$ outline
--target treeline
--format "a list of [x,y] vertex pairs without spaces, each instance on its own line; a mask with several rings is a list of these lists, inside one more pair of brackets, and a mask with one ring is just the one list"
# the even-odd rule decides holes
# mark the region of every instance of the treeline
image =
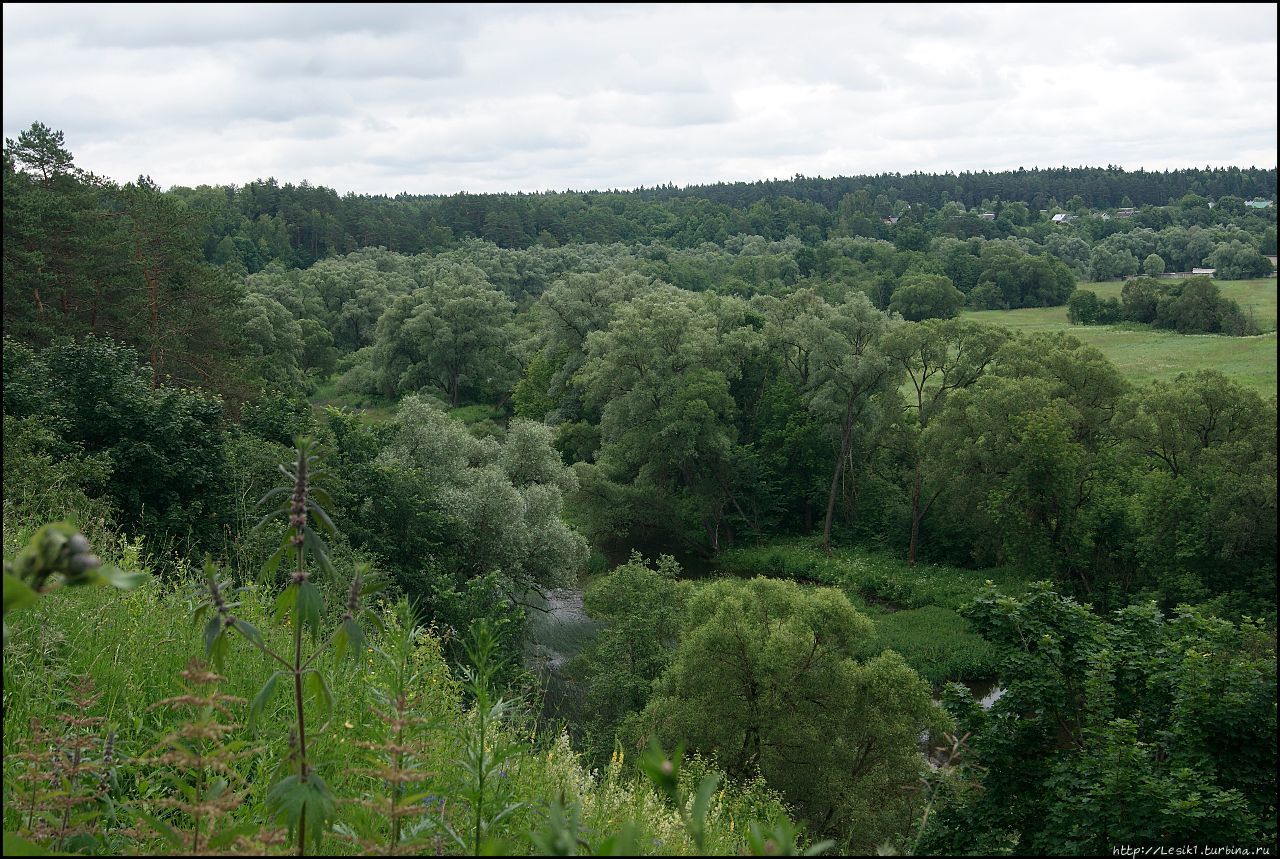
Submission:
[[845,195],[861,190],[937,209],[951,200],[972,207],[992,199],[1024,201],[1038,209],[1078,197],[1090,208],[1107,209],[1142,205],[1162,206],[1191,193],[1216,199],[1221,196],[1273,199],[1276,188],[1276,170],[1253,168],[1199,168],[1159,171],[1127,171],[1117,166],[1063,168],[930,174],[917,172],[831,178],[796,176],[792,178],[680,187],[670,185],[636,190],[633,194],[660,201],[692,196],[739,208],[772,198],[789,197],[833,209]]
[[[375,245],[410,254],[447,249],[466,239],[481,238],[508,249],[586,243],[663,244],[684,249],[746,233],[777,241],[792,236],[810,244],[841,235],[885,238],[905,247],[920,242],[917,234],[988,238],[1029,237],[1040,242],[1058,226],[1049,221],[1054,213],[1100,211],[1133,206],[1154,210],[1107,225],[1078,225],[1072,230],[1094,240],[1115,231],[1144,226],[1247,224],[1257,219],[1257,245],[1267,224],[1275,225],[1275,212],[1244,207],[1245,198],[1274,196],[1275,170],[1265,171],[1185,171],[1186,180],[1173,185],[1159,180],[1172,174],[1122,174],[1130,179],[1117,194],[1091,191],[1087,182],[1063,182],[1051,193],[1003,181],[1018,174],[968,174],[967,191],[956,184],[938,192],[913,193],[909,179],[943,185],[956,177],[935,176],[809,180],[742,186],[742,193],[729,193],[719,186],[695,187],[667,194],[654,191],[430,196],[401,194],[394,197],[346,194],[304,183],[279,185],[273,178],[236,186],[176,188],[170,192],[206,217],[202,246],[207,260],[219,265],[232,263],[254,273],[275,259],[303,268],[321,258]],[[1225,210],[1216,213],[1208,204],[1225,199]],[[1240,181],[1210,179],[1217,172]]]
[[[56,235],[92,225],[101,240],[121,251],[115,269],[135,268],[167,250],[163,243],[141,256],[124,252],[129,242],[105,238],[115,229],[143,230],[147,219],[171,225],[170,237],[197,243],[205,262],[242,274],[258,272],[274,262],[300,268],[365,247],[383,247],[406,254],[438,252],[478,238],[505,248],[553,247],[572,244],[657,244],[682,250],[753,234],[775,242],[791,237],[812,245],[836,237],[881,237],[904,249],[918,249],[937,236],[1029,239],[1041,245],[1053,233],[1082,237],[1090,246],[1110,234],[1136,228],[1239,226],[1263,253],[1275,253],[1275,210],[1246,208],[1245,199],[1274,200],[1276,169],[1208,168],[1159,172],[1127,171],[1115,167],[814,178],[615,191],[553,192],[531,194],[379,195],[345,194],[306,182],[281,184],[272,178],[225,186],[174,187],[157,202],[158,189],[145,178],[121,187],[75,168],[58,132],[36,122],[5,148],[5,236],[37,230],[33,221],[48,221],[44,228]],[[1103,213],[1123,207],[1142,209],[1129,219],[1096,219],[1066,228],[1049,222],[1053,213]],[[30,254],[50,245],[42,234],[23,241]],[[96,205],[116,217],[90,216]],[[98,305],[117,304],[104,294]],[[1212,247],[1191,260],[1198,264]]]

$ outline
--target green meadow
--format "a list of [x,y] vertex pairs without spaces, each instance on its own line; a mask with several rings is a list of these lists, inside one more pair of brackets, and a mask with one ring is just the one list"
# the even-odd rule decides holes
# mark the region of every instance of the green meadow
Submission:
[[[1239,281],[1216,281],[1223,295],[1236,301],[1247,315],[1251,314],[1264,334],[1250,337],[1234,337],[1215,335],[1182,335],[1175,332],[1127,326],[1075,326],[1067,322],[1067,307],[1031,308],[1004,311],[966,311],[963,317],[1028,332],[1065,331],[1100,350],[1133,382],[1143,384],[1151,381],[1172,379],[1180,373],[1204,369],[1217,369],[1263,395],[1274,395],[1277,388],[1277,282],[1275,278]],[[1081,283],[1080,288],[1093,290],[1102,298],[1119,297],[1123,284],[1118,281],[1097,283]]]

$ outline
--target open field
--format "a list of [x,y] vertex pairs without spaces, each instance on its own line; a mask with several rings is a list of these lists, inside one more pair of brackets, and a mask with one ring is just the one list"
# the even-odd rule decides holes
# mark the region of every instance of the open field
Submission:
[[394,413],[395,401],[389,398],[371,395],[356,394],[337,390],[337,377],[329,377],[317,384],[316,389],[309,399],[318,418],[322,417],[326,406],[345,408],[360,414],[367,420],[383,420],[390,419]]
[[[1045,331],[1065,331],[1100,349],[1128,379],[1139,384],[1157,380],[1170,380],[1180,373],[1204,369],[1216,369],[1265,396],[1275,394],[1277,387],[1277,339],[1276,334],[1277,302],[1276,278],[1241,281],[1216,281],[1223,295],[1237,301],[1246,313],[1253,313],[1260,327],[1269,332],[1255,337],[1233,337],[1214,335],[1183,335],[1168,331],[1110,326],[1073,326],[1067,320],[1067,307],[1033,308],[1004,311],[966,311],[962,317],[1028,332]],[[1082,283],[1079,288],[1094,290],[1101,297],[1119,296],[1123,283],[1116,282]]]

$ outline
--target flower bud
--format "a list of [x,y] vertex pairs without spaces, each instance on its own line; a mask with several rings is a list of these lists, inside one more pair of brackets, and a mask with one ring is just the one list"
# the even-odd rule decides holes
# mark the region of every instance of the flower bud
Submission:
[[101,561],[99,557],[93,554],[85,553],[74,554],[70,559],[68,565],[71,572],[75,575],[82,575],[92,569],[95,569],[101,566]]

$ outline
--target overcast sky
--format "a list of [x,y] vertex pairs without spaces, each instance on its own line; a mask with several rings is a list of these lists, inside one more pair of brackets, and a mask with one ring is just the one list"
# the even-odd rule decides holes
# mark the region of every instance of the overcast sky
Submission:
[[36,120],[63,131],[79,166],[123,182],[146,172],[160,185],[235,184],[269,176],[362,193],[438,193],[623,188],[779,177],[1115,164],[1150,169],[1212,165],[1275,167],[1277,162],[1277,5],[995,6],[443,6],[431,5],[69,6],[5,4],[3,18],[3,131],[11,139]]

